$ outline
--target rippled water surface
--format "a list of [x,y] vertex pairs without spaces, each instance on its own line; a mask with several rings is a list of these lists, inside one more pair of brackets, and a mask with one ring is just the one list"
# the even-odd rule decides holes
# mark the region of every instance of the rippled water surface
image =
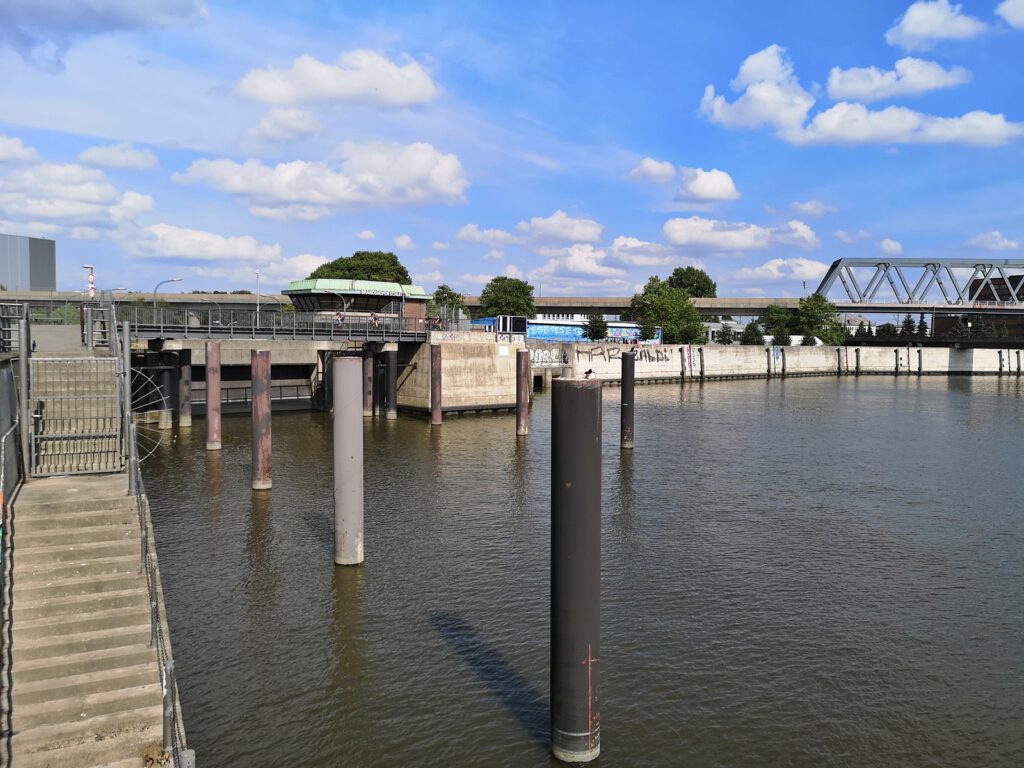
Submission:
[[[603,510],[602,764],[608,766],[1024,766],[1024,528],[1021,493],[1024,385],[1012,379],[863,378],[728,382],[637,387],[637,450],[619,455],[617,388],[604,396]],[[274,490],[250,492],[248,416],[226,416],[221,454],[204,451],[205,421],[176,435],[145,464],[189,744],[203,766],[548,766],[548,756],[549,396],[539,394],[532,408],[529,437],[516,440],[513,415],[459,416],[434,429],[421,419],[366,420],[366,566],[334,567],[330,419],[319,412],[274,415]]]

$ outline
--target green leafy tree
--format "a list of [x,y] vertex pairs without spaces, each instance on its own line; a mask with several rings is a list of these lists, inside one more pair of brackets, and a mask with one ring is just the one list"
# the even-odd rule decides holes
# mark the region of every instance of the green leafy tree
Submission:
[[691,266],[675,268],[667,279],[667,283],[672,287],[684,290],[692,298],[711,298],[716,297],[717,285],[704,270]]
[[603,315],[598,313],[588,315],[586,324],[584,328],[584,335],[588,340],[595,341],[599,341],[604,340],[607,336],[608,328],[608,324]]
[[792,342],[792,338],[788,330],[785,330],[778,335],[773,336],[772,344],[776,346],[790,346]]
[[756,322],[749,322],[740,335],[740,345],[747,345],[764,346],[765,341],[761,326]]
[[633,296],[630,304],[629,317],[645,325],[662,327],[662,341],[668,344],[691,343],[707,343],[707,331],[687,291],[672,286],[653,275],[648,281],[642,292]]
[[776,305],[768,305],[759,322],[764,329],[764,333],[770,335],[774,338],[788,337],[791,333],[799,332],[799,322],[796,312]]
[[925,314],[921,313],[917,325],[917,336],[921,338],[927,337],[929,328],[925,318]]
[[894,323],[885,323],[877,326],[876,329],[876,338],[889,339],[893,339],[898,338],[899,333],[899,329]]
[[399,261],[395,253],[376,251],[359,251],[348,257],[341,257],[318,267],[306,279],[340,279],[394,282],[406,285],[412,284],[411,278],[407,270]]
[[432,298],[428,303],[427,310],[428,314],[449,317],[453,317],[456,311],[462,311],[467,317],[469,313],[462,294],[456,291],[446,284],[440,284],[434,292]]
[[735,331],[731,325],[723,325],[717,335],[717,343],[724,345],[732,345],[736,339]]
[[536,310],[533,294],[533,286],[522,280],[504,276],[497,276],[487,283],[480,295],[481,308],[484,316],[510,315],[521,316],[532,318],[536,316]]
[[908,312],[902,322],[900,329],[900,336],[908,338],[914,337],[917,333],[917,326],[914,320]]
[[839,318],[834,304],[821,294],[815,293],[807,297],[801,298],[798,313],[799,332],[806,336],[814,336],[821,340],[824,344],[836,346],[843,344],[847,335],[846,328]]
[[800,346],[817,346],[817,340],[814,335],[810,334],[804,334],[801,339]]
[[862,319],[859,323],[854,335],[857,338],[861,338],[869,336],[870,334],[866,325]]
[[960,338],[968,336],[969,330],[962,315],[957,315],[955,319],[949,333],[950,336]]
[[638,320],[641,340],[648,341],[656,338],[658,328],[656,323],[651,320],[643,317],[642,319]]

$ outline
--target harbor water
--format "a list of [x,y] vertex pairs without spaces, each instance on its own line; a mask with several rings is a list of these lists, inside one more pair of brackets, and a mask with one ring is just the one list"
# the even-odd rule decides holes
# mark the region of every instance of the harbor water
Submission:
[[[618,389],[605,388],[602,486],[602,749],[600,766],[925,766],[1024,766],[1024,515],[1020,489],[1024,383],[1010,378],[864,377],[694,383],[637,387],[635,451],[619,452]],[[527,438],[516,438],[514,414],[463,415],[432,428],[424,418],[365,419],[365,566],[334,567],[330,414],[286,412],[273,417],[273,490],[251,492],[248,416],[225,416],[222,452],[205,451],[205,421],[171,434],[144,465],[189,744],[204,766],[555,766],[548,745],[548,634],[550,530],[550,397],[535,396]]]

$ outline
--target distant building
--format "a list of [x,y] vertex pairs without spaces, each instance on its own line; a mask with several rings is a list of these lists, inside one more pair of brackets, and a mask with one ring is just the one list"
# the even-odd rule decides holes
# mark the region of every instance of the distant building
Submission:
[[13,235],[0,234],[0,286],[6,291],[56,291],[56,254],[55,241],[41,238]]

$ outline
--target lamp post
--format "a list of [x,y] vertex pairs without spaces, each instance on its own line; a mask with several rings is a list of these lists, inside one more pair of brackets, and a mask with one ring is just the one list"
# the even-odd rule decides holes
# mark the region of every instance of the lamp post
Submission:
[[259,317],[260,305],[259,300],[260,296],[259,291],[259,287],[260,273],[258,269],[255,271],[256,279],[256,301],[255,324],[258,329],[259,325]]
[[160,286],[167,283],[174,282],[181,282],[183,278],[177,277],[175,278],[168,279],[158,282],[156,285],[153,292],[153,307],[155,312],[157,300],[157,291]]
[[968,332],[968,337],[970,340],[971,336],[971,332],[972,322],[968,320],[966,324]]
[[211,299],[205,298],[200,298],[199,301],[207,303],[213,303],[217,307],[218,315],[218,325],[222,325],[222,312],[220,304],[216,301]]
[[87,279],[87,291],[90,299],[94,298],[95,294],[95,284],[94,265],[88,264],[83,264],[81,268],[88,270]]

